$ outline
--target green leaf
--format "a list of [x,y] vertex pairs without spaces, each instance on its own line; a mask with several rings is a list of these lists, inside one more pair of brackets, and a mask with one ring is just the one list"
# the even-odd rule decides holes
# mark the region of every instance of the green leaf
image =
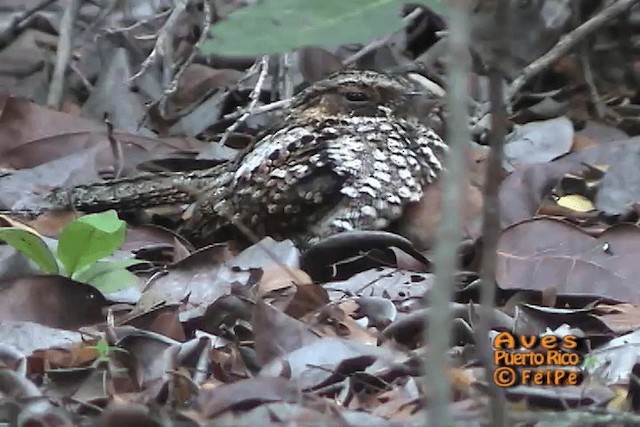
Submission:
[[91,281],[87,282],[103,293],[111,293],[135,286],[140,282],[137,276],[131,272],[125,269],[116,269],[104,273],[94,277]]
[[31,260],[45,273],[54,274],[58,274],[58,265],[54,255],[49,249],[44,241],[37,235],[27,230],[15,227],[4,227],[0,229],[0,240],[4,240],[8,244],[22,253]]
[[120,269],[125,269],[130,266],[147,263],[144,261],[131,258],[131,259],[115,261],[99,261],[77,271],[72,275],[72,279],[84,283],[89,283],[97,277],[113,270]]
[[137,285],[139,282],[138,276],[125,269],[126,266],[135,264],[141,262],[138,260],[125,260],[127,261],[107,262],[97,262],[73,279],[84,282],[93,286],[104,293],[111,293]]
[[58,258],[61,262],[68,276],[71,276],[78,271],[102,258],[110,255],[124,243],[126,231],[126,223],[118,218],[115,211],[108,211],[96,214],[86,215],[75,220],[66,226],[60,236],[57,251]]
[[105,358],[109,356],[110,349],[107,341],[103,339],[101,339],[101,340],[97,342],[94,348],[95,348],[99,358]]
[[[284,52],[306,46],[336,46],[348,43],[365,43],[377,37],[389,34],[403,27],[400,11],[405,0],[264,0],[258,4],[242,8],[231,14],[224,20],[217,23],[211,28],[210,33],[214,38],[205,42],[202,47],[203,53],[236,56],[254,56]],[[436,11],[444,10],[444,0],[424,0],[420,2]]]

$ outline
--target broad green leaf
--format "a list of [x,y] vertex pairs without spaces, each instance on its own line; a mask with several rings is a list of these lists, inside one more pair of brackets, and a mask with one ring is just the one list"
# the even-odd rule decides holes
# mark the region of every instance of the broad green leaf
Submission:
[[101,339],[101,340],[97,342],[94,348],[95,348],[97,353],[98,353],[99,358],[105,358],[109,356],[110,349],[109,345],[107,341],[103,339]]
[[[258,4],[242,8],[230,14],[228,18],[213,25],[210,31],[213,38],[204,43],[202,49],[205,54],[213,53],[234,56],[253,56],[278,53],[306,46],[336,46],[348,43],[365,43],[377,37],[389,34],[402,27],[401,10],[404,0],[264,0]],[[437,11],[444,10],[444,0],[423,0],[419,2]]]
[[120,268],[120,269],[109,270],[93,277],[88,283],[103,293],[112,293],[137,285],[139,281],[138,277],[128,270]]
[[84,283],[91,283],[97,277],[113,270],[126,268],[133,265],[142,264],[146,263],[146,261],[134,259],[126,259],[128,260],[110,261],[98,261],[95,263],[81,269],[77,271],[73,274],[72,279]]
[[87,215],[79,218],[67,225],[60,235],[57,251],[57,255],[63,266],[67,275],[71,276],[83,268],[111,254],[123,244],[126,232],[126,223],[118,218],[115,211],[107,211],[102,213]]
[[16,227],[4,227],[0,229],[0,240],[3,240],[11,246],[22,253],[35,263],[43,272],[51,274],[58,274],[58,265],[54,255],[49,249],[44,241],[37,235],[27,230]]

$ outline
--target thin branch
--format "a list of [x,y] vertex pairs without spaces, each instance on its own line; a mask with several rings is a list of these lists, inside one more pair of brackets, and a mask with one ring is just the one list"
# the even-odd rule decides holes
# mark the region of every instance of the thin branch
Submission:
[[174,29],[178,22],[178,18],[186,8],[188,0],[175,0],[173,9],[167,20],[160,30],[158,34],[156,42],[150,54],[143,62],[139,71],[132,76],[128,81],[133,82],[145,73],[149,69],[151,65],[155,63],[158,57],[166,55],[165,49],[165,45],[167,37],[174,34]]
[[282,80],[282,98],[287,99],[292,97],[294,93],[294,87],[293,80],[291,74],[291,53],[287,52],[282,57],[282,64],[281,68]]
[[200,48],[207,38],[211,24],[211,18],[212,14],[211,7],[209,0],[203,0],[203,10],[204,18],[200,36],[196,43],[192,47],[190,54],[174,75],[172,80],[164,90],[162,99],[160,102],[160,109],[161,115],[166,119],[168,115],[166,103],[170,96],[174,94],[177,90],[181,79],[183,75],[193,62],[197,55]]
[[[285,99],[274,102],[254,108],[251,112],[251,115],[255,115],[262,114],[283,108],[290,104],[291,99]],[[224,120],[229,120],[237,118],[242,116],[248,113],[250,109],[245,108],[226,115],[221,118]]]
[[410,13],[403,18],[403,27],[387,36],[373,41],[342,61],[343,66],[350,65],[369,53],[388,43],[390,39],[401,31],[414,20],[424,13],[421,8],[417,7]]
[[0,35],[0,48],[2,48],[11,42],[14,37],[18,34],[28,20],[30,18],[35,14],[56,2],[58,0],[44,0],[35,6],[25,11],[21,14],[15,17],[9,26]]
[[211,7],[208,0],[203,1],[204,9],[204,13],[205,17],[203,21],[203,28],[200,37],[194,46],[189,56],[176,74],[170,86],[165,91],[166,96],[172,95],[177,90],[179,81],[186,70],[193,62],[198,53],[200,47],[206,39],[211,25]]
[[113,132],[114,128],[108,113],[104,113],[104,123],[106,124],[108,133],[108,138],[114,161],[114,179],[117,179],[121,177],[124,166],[124,157],[122,147],[119,141],[115,137]]
[[133,30],[137,28],[148,24],[156,20],[164,17],[172,13],[172,8],[167,10],[159,13],[152,17],[146,19],[140,20],[127,27],[111,28],[106,30],[107,34],[112,34],[120,32],[128,32]]
[[60,34],[58,40],[56,62],[47,100],[47,105],[52,108],[59,109],[61,105],[64,90],[65,76],[68,64],[71,57],[74,27],[74,22],[80,9],[82,2],[79,0],[70,0],[64,12],[60,26]]
[[262,57],[260,64],[260,72],[255,86],[249,96],[250,98],[250,102],[244,113],[227,129],[219,142],[220,145],[224,145],[229,136],[239,128],[253,113],[259,100],[260,95],[269,70],[269,56],[266,55]]
[[461,216],[463,196],[462,182],[460,178],[463,174],[465,149],[470,139],[467,103],[467,86],[470,64],[468,53],[470,38],[469,2],[465,0],[450,0],[449,5],[450,30],[449,41],[448,101],[450,108],[450,119],[447,127],[449,147],[446,162],[446,169],[442,177],[442,197],[441,210],[445,213],[438,231],[438,242],[434,253],[436,284],[429,292],[430,317],[425,328],[425,339],[428,343],[425,359],[426,377],[424,387],[429,407],[429,425],[440,426],[452,426],[452,418],[449,408],[450,385],[447,375],[448,368],[447,355],[450,345],[452,321],[450,307],[458,263],[458,247],[462,238]]
[[73,61],[69,63],[69,67],[80,79],[86,90],[89,92],[93,91],[93,86],[91,83],[84,74]]
[[489,91],[491,114],[491,126],[489,138],[491,148],[487,163],[487,173],[484,188],[482,242],[481,289],[480,318],[477,329],[477,341],[476,346],[488,377],[487,381],[490,386],[491,400],[492,425],[499,426],[505,425],[505,407],[504,397],[502,393],[493,382],[492,375],[494,366],[491,351],[488,339],[494,312],[496,293],[495,283],[498,241],[500,234],[500,216],[498,196],[500,185],[504,144],[506,133],[507,114],[504,101],[503,84],[503,74],[495,69],[490,69],[489,74]]
[[532,63],[528,65],[512,83],[507,93],[508,99],[513,100],[516,94],[524,87],[526,83],[546,69],[571,50],[581,41],[596,30],[600,28],[610,20],[630,9],[639,0],[618,0],[566,35],[549,51]]

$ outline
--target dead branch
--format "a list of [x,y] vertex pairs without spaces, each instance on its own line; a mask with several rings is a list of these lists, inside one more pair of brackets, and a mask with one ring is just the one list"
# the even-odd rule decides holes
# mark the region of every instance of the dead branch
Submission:
[[202,28],[200,36],[196,43],[192,46],[190,54],[175,74],[172,79],[163,92],[162,98],[160,101],[160,108],[159,108],[161,116],[165,118],[168,116],[167,105],[167,99],[177,91],[180,80],[187,69],[188,69],[195,59],[200,48],[206,39],[211,25],[211,17],[212,13],[209,1],[205,0],[203,3],[203,12],[204,16]]
[[49,92],[47,100],[47,105],[52,108],[59,109],[61,105],[64,88],[65,75],[71,55],[74,27],[74,22],[78,14],[81,4],[81,0],[70,0],[64,12],[60,26],[60,33],[58,41],[56,61]]
[[147,71],[157,60],[159,56],[163,57],[168,54],[165,50],[167,45],[167,39],[172,42],[171,37],[174,33],[179,17],[186,8],[189,0],[174,0],[174,7],[167,20],[158,33],[156,41],[150,54],[143,62],[138,72],[133,75],[129,80],[131,82],[135,81]]
[[458,269],[458,248],[462,238],[461,218],[463,194],[462,181],[459,177],[463,176],[465,147],[470,139],[467,103],[467,84],[470,67],[468,52],[470,39],[469,4],[467,0],[450,0],[449,71],[448,98],[450,113],[447,138],[450,147],[446,160],[446,168],[442,177],[442,212],[446,213],[443,217],[438,232],[438,241],[434,255],[436,278],[436,284],[429,293],[430,316],[425,327],[425,341],[428,340],[427,353],[425,357],[426,376],[424,387],[429,407],[429,421],[424,425],[452,425],[452,415],[449,409],[450,382],[447,376],[447,353],[450,347],[452,328],[450,302],[455,284],[455,276]]
[[343,66],[349,65],[355,62],[367,54],[384,45],[396,34],[401,31],[414,20],[418,18],[423,12],[422,8],[417,8],[403,18],[403,27],[389,35],[379,39],[377,39],[368,44],[358,51],[353,54],[342,61]]
[[266,55],[262,57],[260,64],[260,73],[255,86],[249,96],[251,101],[245,111],[225,132],[219,143],[223,145],[232,133],[236,131],[253,113],[258,101],[267,75],[269,70],[269,56]]
[[58,0],[43,0],[43,1],[14,18],[10,25],[0,35],[0,49],[8,45],[23,28],[26,22],[35,14],[56,2]]
[[562,37],[560,41],[549,51],[532,63],[528,65],[512,83],[507,93],[508,99],[512,101],[517,93],[523,88],[526,83],[546,69],[574,48],[580,42],[610,20],[630,9],[639,0],[618,0],[569,33]]
[[[291,101],[291,99],[285,99],[277,101],[257,107],[252,110],[251,115],[255,115],[262,114],[283,108],[287,106]],[[247,107],[226,115],[221,118],[227,120],[235,119],[244,115],[249,111]]]

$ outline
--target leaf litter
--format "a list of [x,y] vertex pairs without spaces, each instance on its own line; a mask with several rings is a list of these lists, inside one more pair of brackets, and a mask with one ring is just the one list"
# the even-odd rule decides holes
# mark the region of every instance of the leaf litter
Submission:
[[[292,242],[267,239],[245,246],[235,240],[197,249],[172,230],[187,207],[120,212],[128,227],[117,252],[104,241],[101,263],[117,263],[137,279],[119,292],[106,292],[61,275],[52,257],[33,264],[34,251],[55,248],[66,226],[77,218],[77,213],[36,212],[42,196],[52,188],[134,174],[146,168],[198,169],[204,160],[228,162],[279,114],[273,103],[346,64],[388,70],[423,61],[431,65],[423,74],[441,84],[446,80],[445,58],[436,45],[447,19],[438,1],[409,4],[389,0],[377,9],[362,7],[376,2],[339,2],[338,19],[329,20],[318,10],[290,11],[301,2],[290,0],[277,5],[264,2],[262,19],[240,1],[216,1],[211,40],[200,46],[205,3],[193,1],[172,21],[174,2],[142,1],[106,9],[94,3],[80,8],[60,110],[47,108],[51,73],[64,31],[62,2],[10,2],[0,8],[0,92],[0,140],[0,207],[5,210],[0,237],[11,244],[0,247],[0,336],[2,408],[18,408],[25,418],[75,425],[99,419],[105,426],[180,423],[187,425],[282,425],[296,423],[361,425],[414,424],[424,419],[422,357],[426,347],[424,328],[430,317],[429,292],[438,283],[431,264],[436,232],[446,214],[440,210],[441,188],[434,184],[391,233],[345,233],[301,252]],[[508,330],[521,334],[578,335],[591,344],[580,352],[590,381],[578,387],[547,388],[520,386],[504,390],[511,411],[598,406],[613,410],[637,409],[637,362],[639,221],[637,88],[626,79],[637,67],[637,52],[628,55],[617,31],[620,22],[613,20],[593,35],[590,51],[566,53],[543,77],[524,87],[515,103],[499,196],[501,215],[496,282],[498,306],[492,314],[492,332]],[[484,368],[479,366],[476,338],[479,264],[488,118],[474,117],[474,144],[468,148],[463,208],[466,248],[461,250],[459,281],[452,304],[451,368],[452,404],[464,425],[480,425],[484,415]],[[522,2],[515,11],[510,79],[557,44],[576,22],[608,6],[584,6],[579,17],[564,1]],[[292,50],[269,75],[254,104],[255,110],[226,137],[225,131],[246,113],[258,77],[251,67],[263,54]],[[474,113],[486,111],[486,76],[475,68],[469,80]],[[175,35],[173,47],[148,62],[158,38]],[[31,227],[43,240],[15,240],[15,228]],[[125,282],[122,277],[102,275],[103,290]],[[78,255],[90,255],[91,241],[75,248]],[[414,21],[405,19],[417,6],[422,11]],[[116,130],[110,135],[104,113]],[[245,31],[251,21],[260,31]]]

